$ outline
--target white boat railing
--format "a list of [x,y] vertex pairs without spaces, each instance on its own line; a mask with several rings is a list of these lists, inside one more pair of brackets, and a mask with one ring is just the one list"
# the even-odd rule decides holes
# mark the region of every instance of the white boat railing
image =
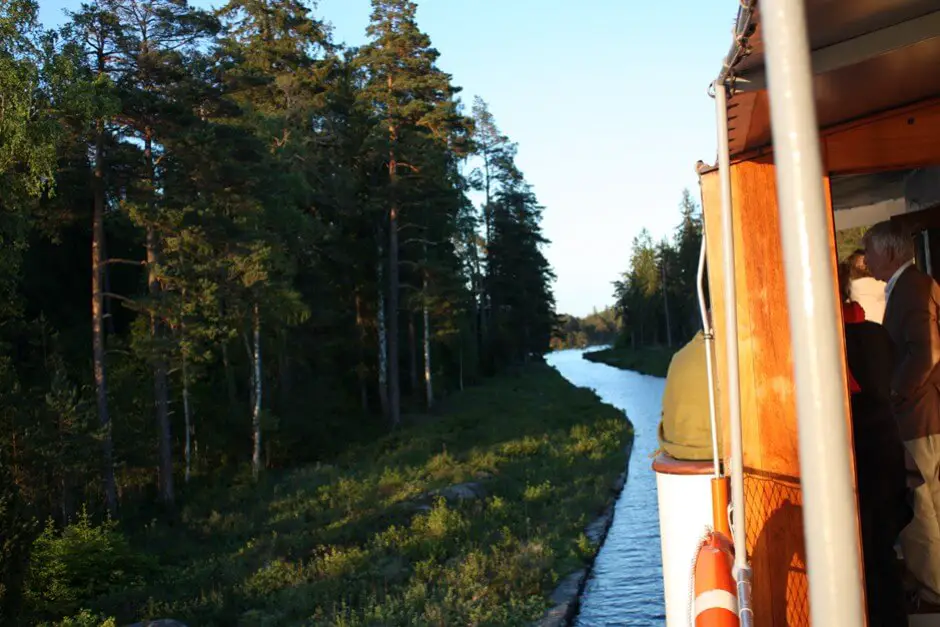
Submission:
[[727,92],[724,84],[716,83],[714,87],[718,133],[718,152],[721,204],[722,267],[724,278],[724,315],[727,370],[727,390],[729,409],[731,456],[731,474],[732,532],[735,555],[734,574],[738,590],[739,615],[742,627],[748,627],[753,624],[753,614],[750,607],[751,591],[751,573],[746,550],[746,524],[743,467],[743,430],[741,417],[736,299],[735,268],[728,127],[727,118]]

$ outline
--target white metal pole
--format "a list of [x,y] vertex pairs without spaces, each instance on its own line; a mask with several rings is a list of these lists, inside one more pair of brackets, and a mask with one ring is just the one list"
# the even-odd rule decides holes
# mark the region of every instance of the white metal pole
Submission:
[[713,455],[714,477],[718,479],[721,475],[720,460],[720,452],[718,446],[718,428],[716,410],[712,356],[712,346],[714,342],[713,328],[710,321],[704,295],[704,282],[706,255],[706,242],[703,219],[702,239],[697,276],[697,292],[703,327],[706,355],[706,365],[709,399],[709,408]]
[[845,363],[839,340],[839,320],[828,238],[828,219],[812,86],[810,56],[803,1],[761,0],[776,172],[779,217],[781,226],[795,376],[804,521],[812,624],[862,627],[865,623],[856,507],[849,448],[849,431],[843,396],[834,386]]
[[735,275],[734,238],[731,190],[730,159],[727,116],[727,91],[724,85],[717,82],[714,86],[718,135],[718,159],[720,184],[724,293],[725,336],[728,372],[727,391],[729,406],[731,453],[731,496],[733,516],[732,534],[735,551],[735,576],[738,586],[739,615],[743,626],[752,624],[752,616],[749,605],[750,593],[750,570],[747,559],[746,544],[746,518],[744,492],[743,459],[743,435],[740,400],[739,363],[736,308],[737,304]]

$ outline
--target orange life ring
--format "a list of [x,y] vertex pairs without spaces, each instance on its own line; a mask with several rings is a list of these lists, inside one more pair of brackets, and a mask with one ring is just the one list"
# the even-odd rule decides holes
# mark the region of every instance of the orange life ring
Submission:
[[732,574],[733,560],[733,546],[725,535],[718,532],[710,532],[699,547],[694,568],[694,627],[739,627],[738,606],[735,581]]

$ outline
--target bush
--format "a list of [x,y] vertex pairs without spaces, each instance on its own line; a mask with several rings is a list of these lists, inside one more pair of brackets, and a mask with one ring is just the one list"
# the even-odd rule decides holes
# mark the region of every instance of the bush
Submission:
[[1,474],[0,479],[0,625],[15,624],[15,619],[20,613],[21,592],[29,550],[37,526],[35,520],[27,514],[19,497],[18,490],[7,474]]
[[[149,569],[147,562],[135,554],[114,521],[108,520],[96,526],[84,508],[78,519],[59,532],[50,519],[43,533],[34,541],[27,575],[25,595],[29,610],[37,617],[48,618],[75,615],[84,603],[107,592],[141,584],[145,573]],[[66,625],[83,626],[91,623],[79,622],[89,615],[79,614]]]
[[74,616],[65,618],[62,621],[54,623],[52,627],[117,627],[116,621],[112,618],[105,617],[101,615],[95,614],[86,609],[84,609]]

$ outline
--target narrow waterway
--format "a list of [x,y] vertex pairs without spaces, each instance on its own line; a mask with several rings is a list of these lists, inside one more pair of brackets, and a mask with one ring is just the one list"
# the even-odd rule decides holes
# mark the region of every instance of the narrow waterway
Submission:
[[613,522],[605,542],[598,554],[591,577],[586,586],[575,625],[582,627],[618,626],[641,627],[663,626],[665,621],[657,497],[655,476],[651,469],[651,455],[658,448],[657,432],[661,409],[661,399],[665,380],[618,369],[584,360],[580,349],[551,353],[547,359],[564,377],[577,386],[593,389],[602,400],[626,412],[635,429],[635,442],[630,460],[627,483],[616,505]]

